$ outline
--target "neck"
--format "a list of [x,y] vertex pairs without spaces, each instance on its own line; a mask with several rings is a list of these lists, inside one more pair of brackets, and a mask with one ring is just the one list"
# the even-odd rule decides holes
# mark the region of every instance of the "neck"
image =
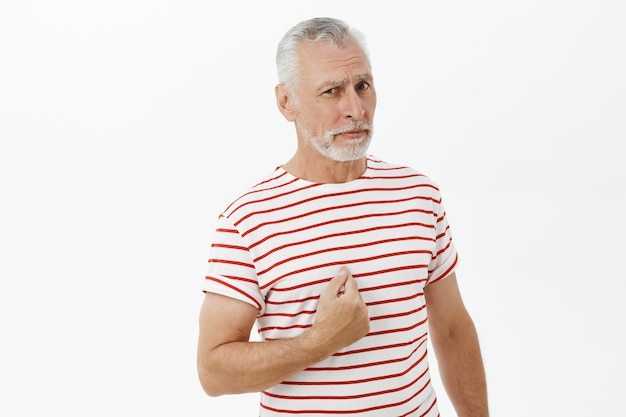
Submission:
[[292,175],[307,181],[318,183],[342,183],[349,182],[358,178],[364,173],[367,167],[367,162],[365,157],[352,161],[334,161],[320,155],[318,158],[302,157],[298,152],[282,167]]

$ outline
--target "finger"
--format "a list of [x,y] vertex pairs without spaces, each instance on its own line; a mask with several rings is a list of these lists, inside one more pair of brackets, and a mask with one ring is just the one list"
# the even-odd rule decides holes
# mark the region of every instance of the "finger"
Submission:
[[348,279],[349,273],[348,269],[346,267],[342,267],[339,273],[329,282],[328,286],[328,290],[336,294],[339,293],[341,288],[344,287],[346,280]]
[[349,275],[346,279],[344,285],[344,291],[345,293],[349,293],[358,292],[358,286],[356,280],[351,276],[353,275]]

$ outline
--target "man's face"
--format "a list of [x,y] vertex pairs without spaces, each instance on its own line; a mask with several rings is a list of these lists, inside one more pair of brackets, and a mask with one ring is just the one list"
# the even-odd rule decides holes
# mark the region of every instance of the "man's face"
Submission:
[[365,54],[355,42],[350,39],[343,48],[337,47],[328,41],[314,44],[302,43],[299,49],[300,65],[297,114],[294,120],[298,135],[324,156],[336,161],[347,161],[356,160],[365,156],[373,131],[372,123],[376,104],[376,96],[369,62]]

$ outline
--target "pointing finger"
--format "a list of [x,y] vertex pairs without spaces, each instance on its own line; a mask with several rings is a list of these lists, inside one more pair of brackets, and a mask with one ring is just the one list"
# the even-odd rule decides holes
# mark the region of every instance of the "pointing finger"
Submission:
[[346,267],[342,267],[339,273],[329,282],[328,287],[328,291],[334,294],[341,295],[344,291],[344,286],[350,275],[348,270]]
[[350,292],[348,293],[358,292],[358,286],[356,281],[353,277],[352,275],[349,275],[346,280],[344,284],[344,292]]

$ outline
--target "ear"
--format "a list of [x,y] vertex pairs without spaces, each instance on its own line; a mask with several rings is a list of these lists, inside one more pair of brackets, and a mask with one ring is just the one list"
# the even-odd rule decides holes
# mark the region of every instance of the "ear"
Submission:
[[277,105],[279,110],[288,122],[292,122],[295,120],[297,113],[296,109],[294,105],[295,103],[291,92],[287,90],[283,84],[278,84],[275,88],[275,92]]

